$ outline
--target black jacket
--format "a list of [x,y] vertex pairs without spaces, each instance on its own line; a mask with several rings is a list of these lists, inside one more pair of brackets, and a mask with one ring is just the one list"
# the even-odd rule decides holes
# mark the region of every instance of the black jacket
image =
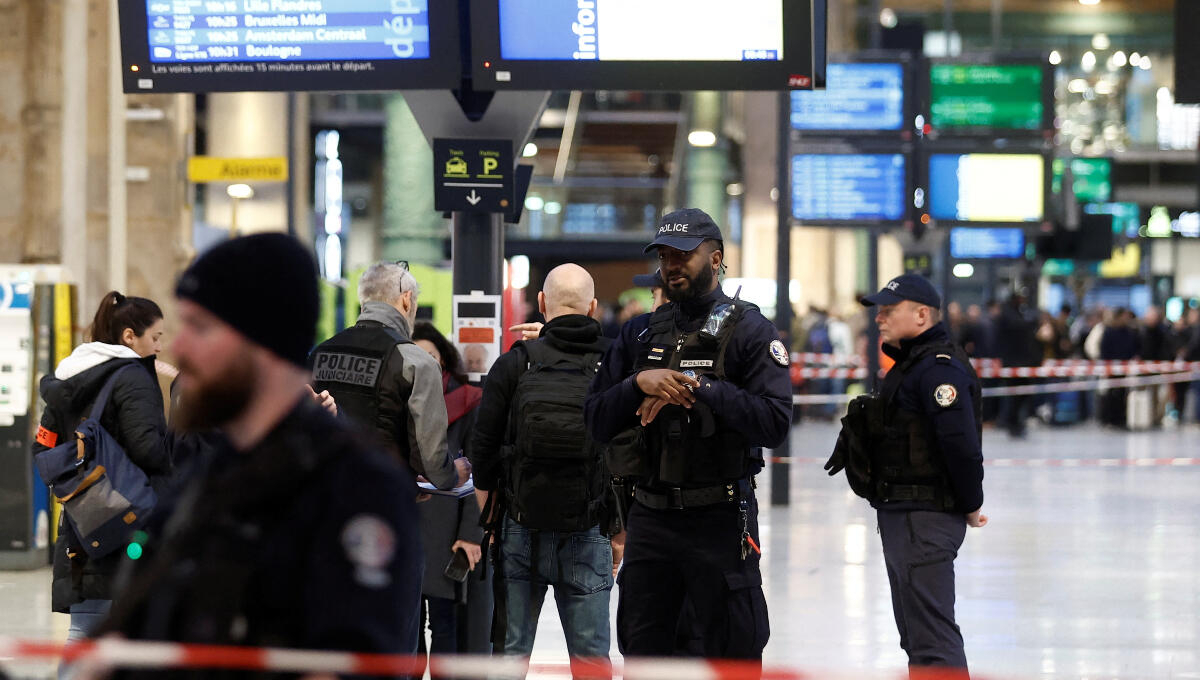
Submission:
[[[726,380],[715,380],[700,375],[701,387],[696,389],[696,398],[721,416],[722,422],[743,435],[752,447],[777,447],[788,437],[792,409],[791,386],[785,350],[773,325],[758,310],[750,310],[738,324],[726,354]],[[636,413],[645,396],[636,385],[636,366],[640,355],[649,349],[641,338],[650,325],[651,314],[645,314],[628,321],[604,359],[587,397],[586,416],[591,434],[598,441],[607,442],[638,424]],[[677,327],[688,332],[698,331],[705,322],[714,301],[731,301],[719,288],[685,305],[671,303]]]
[[[409,653],[417,632],[414,613],[419,606],[422,561],[413,476],[386,449],[303,399],[260,442],[244,452],[224,445],[193,477],[161,536],[150,536],[157,550],[135,563],[129,585],[116,600],[109,620],[97,635],[118,631],[129,639],[341,650],[369,653]],[[177,677],[172,673],[126,671],[115,677]],[[205,671],[188,677],[230,677],[218,671]]]
[[[459,540],[477,544],[482,542],[483,530],[480,524],[480,510],[474,494],[461,498],[435,494],[418,505],[425,562],[422,592],[425,596],[447,599],[460,599],[465,596],[464,585],[445,577],[444,571],[453,556],[451,546]],[[475,425],[476,406],[458,417],[450,423],[447,434],[447,444],[450,455],[456,458],[467,454],[470,434]],[[447,381],[446,394],[457,393],[461,390],[473,390],[478,388],[461,385],[452,378]]]
[[[111,359],[63,380],[48,375],[41,381],[40,392],[46,404],[40,426],[55,435],[58,444],[73,438],[74,426],[88,416],[93,403],[110,375],[123,366],[136,362],[146,370],[128,370],[118,377],[111,397],[100,419],[101,424],[118,442],[132,461],[147,473],[155,490],[161,494],[167,483],[171,467],[170,455],[165,441],[166,431],[162,393],[154,373],[154,356],[141,359]],[[114,578],[124,554],[118,551],[98,560],[89,559],[68,524],[61,520],[53,554],[52,610],[65,613],[71,605],[86,599],[111,599]],[[35,443],[33,453],[43,451],[47,447]]]
[[[931,354],[916,363],[904,375],[894,398],[895,406],[903,410],[928,416],[933,439],[932,448],[943,456],[948,477],[960,510],[965,514],[979,509],[983,502],[982,482],[984,477],[983,458],[974,405],[971,400],[971,385],[975,379],[966,368],[954,362],[944,363]],[[900,366],[919,345],[949,343],[951,338],[944,324],[938,323],[915,338],[900,341],[899,347],[884,345],[882,350]],[[950,405],[939,403],[937,396],[946,386],[952,386],[955,397]],[[918,505],[890,504],[888,509],[924,509]]]
[[[489,371],[482,402],[477,410],[477,419],[470,450],[475,487],[485,490],[497,489],[502,479],[500,448],[505,442],[511,404],[518,382],[528,363],[528,355],[522,345],[518,345],[499,357]],[[552,348],[570,354],[604,353],[612,343],[611,339],[602,337],[600,323],[584,315],[567,315],[554,318],[544,326],[540,335]]]

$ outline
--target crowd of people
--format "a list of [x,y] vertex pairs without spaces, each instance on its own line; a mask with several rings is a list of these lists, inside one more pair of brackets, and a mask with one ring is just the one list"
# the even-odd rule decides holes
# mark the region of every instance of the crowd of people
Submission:
[[[999,358],[1005,366],[1038,366],[1049,360],[1079,359],[1097,361],[1200,361],[1200,308],[1191,308],[1174,323],[1167,321],[1161,307],[1149,306],[1140,318],[1129,308],[1097,308],[1078,311],[1065,304],[1055,313],[1029,308],[1022,296],[1016,294],[1003,303],[990,302],[985,309],[973,304],[964,312],[955,302],[948,305],[948,322],[955,339],[975,357]],[[1165,385],[1134,389],[1133,394],[1149,403],[1148,413],[1130,414],[1130,388],[1118,387],[1095,392],[1040,396],[1012,402],[1013,415],[1003,414],[1013,433],[1021,433],[1024,423],[1014,423],[1040,410],[1046,421],[1067,424],[1095,417],[1102,425],[1115,428],[1148,427],[1161,424],[1164,419],[1200,421],[1200,399],[1189,395],[1193,382],[1181,381]]]
[[[629,655],[685,654],[758,661],[768,637],[752,476],[762,466],[762,451],[787,436],[787,357],[767,319],[721,295],[716,281],[723,253],[719,230],[704,213],[674,215],[709,231],[688,235],[688,222],[673,223],[649,249],[673,253],[668,274],[653,276],[661,292],[669,278],[683,291],[674,299],[703,330],[684,358],[643,352],[641,335],[674,332],[660,320],[623,341],[602,337],[591,274],[573,263],[552,270],[537,298],[545,322],[497,360],[482,388],[468,383],[469,359],[431,325],[415,322],[420,285],[401,262],[369,266],[358,285],[362,313],[353,326],[314,346],[318,304],[316,262],[298,241],[278,233],[235,238],[206,251],[180,276],[176,289],[178,320],[167,320],[155,302],[111,292],[102,300],[88,339],[40,385],[46,405],[33,454],[68,456],[77,463],[48,481],[64,502],[55,550],[53,610],[71,615],[70,640],[117,635],[131,640],[340,650],[401,655],[495,653],[528,658],[543,597],[553,587],[576,677],[609,677],[609,595],[619,571],[623,580],[618,646]],[[120,544],[97,541],[90,519],[117,506],[138,484],[154,488],[152,512],[125,512]],[[139,474],[120,477],[97,463],[97,442],[74,432],[90,412],[104,434],[105,451]],[[178,372],[166,404],[159,383],[163,328],[169,322]],[[649,433],[681,430],[690,440],[686,458],[671,439],[671,473],[657,471],[658,442]],[[735,435],[712,409],[737,407],[744,428]],[[100,677],[105,671],[63,662],[61,677]],[[162,677],[172,670],[119,669],[116,678]],[[612,477],[637,468],[644,478],[618,492]],[[701,371],[643,367],[646,359],[690,363]],[[705,465],[692,469],[689,456],[705,451]]]
[[[629,316],[613,339],[604,336],[590,273],[570,262],[549,271],[537,301],[544,322],[519,326],[525,338],[496,360],[481,388],[468,383],[469,362],[434,326],[415,322],[421,285],[401,262],[369,266],[358,286],[362,312],[353,326],[314,346],[318,298],[315,260],[296,239],[276,233],[234,238],[200,255],[175,286],[179,319],[167,320],[155,302],[111,292],[102,301],[86,342],[42,381],[44,412],[33,453],[75,461],[49,483],[65,504],[54,552],[53,609],[71,616],[70,638],[117,636],[137,641],[336,650],[397,655],[414,660],[405,675],[440,674],[427,655],[495,653],[528,660],[545,596],[553,589],[575,678],[609,678],[611,588],[622,583],[615,617],[618,649],[626,656],[687,656],[738,660],[758,668],[771,633],[762,581],[755,476],[764,466],[763,452],[790,436],[789,356],[774,327],[753,304],[727,297],[719,286],[725,250],[720,230],[705,212],[689,208],[664,216],[646,252],[656,253],[660,271],[634,279],[652,293],[652,311]],[[885,421],[845,432],[827,470],[861,473],[861,455],[944,457],[946,475],[900,465],[864,495],[890,528],[882,541],[903,648],[914,666],[942,666],[966,678],[962,636],[953,620],[953,561],[968,526],[984,526],[977,379],[940,319],[940,295],[918,277],[895,281],[867,301],[900,369],[886,390],[913,431],[938,435],[922,445],[911,437],[862,448],[891,427]],[[63,664],[61,677],[171,677],[175,670]],[[155,374],[168,371],[156,359],[167,322],[178,370],[166,405]],[[937,535],[941,567],[915,575],[916,543]],[[98,539],[90,520],[114,509],[123,540]],[[154,489],[149,512],[127,510],[119,502],[139,485]],[[107,456],[138,475],[121,475],[96,463],[102,444]],[[829,346],[845,345],[849,332],[829,326]]]
[[[1200,361],[1200,307],[1190,307],[1174,321],[1167,320],[1162,307],[1150,306],[1139,316],[1130,309],[1101,307],[1078,310],[1065,303],[1055,313],[1030,307],[1024,296],[1015,293],[1004,300],[965,306],[953,300],[947,304],[945,322],[955,343],[963,347],[973,359],[994,359],[1006,367],[1035,367],[1053,360],[1132,361]],[[1181,380],[1132,390],[1120,387],[1093,391],[1003,397],[985,400],[984,419],[1006,427],[1014,436],[1023,436],[1027,419],[1037,417],[1050,424],[1071,424],[1093,418],[1106,428],[1151,428],[1169,422],[1200,422],[1200,382]],[[855,313],[842,315],[811,306],[806,313],[798,315],[792,331],[798,351],[856,358],[856,365],[865,364],[866,348],[865,316]],[[804,381],[802,391],[812,394],[844,394],[850,381],[840,378],[817,378]],[[984,378],[985,386],[1028,385],[1055,379]],[[805,415],[828,418],[841,417],[838,408],[822,406],[805,408]],[[817,361],[812,367],[828,366]]]

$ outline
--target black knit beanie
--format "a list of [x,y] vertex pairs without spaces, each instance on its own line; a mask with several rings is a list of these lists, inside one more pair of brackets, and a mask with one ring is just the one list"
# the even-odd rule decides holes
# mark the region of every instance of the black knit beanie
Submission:
[[263,233],[237,238],[224,242],[201,255],[181,276],[176,287],[176,296],[202,306],[254,342],[300,367],[306,367],[306,357],[313,344],[318,313],[318,275],[314,258],[302,244],[293,237],[280,233]]

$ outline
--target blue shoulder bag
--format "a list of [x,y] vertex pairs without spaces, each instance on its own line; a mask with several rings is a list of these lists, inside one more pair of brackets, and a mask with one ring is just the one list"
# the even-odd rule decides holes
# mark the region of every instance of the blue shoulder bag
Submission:
[[54,497],[63,504],[67,520],[78,537],[85,552],[93,559],[105,556],[123,546],[134,530],[142,527],[158,500],[144,471],[129,459],[122,447],[101,425],[100,420],[118,377],[136,364],[129,364],[113,373],[103,387],[94,404],[89,417],[77,427],[75,439],[35,455],[35,465],[42,479],[49,487]]

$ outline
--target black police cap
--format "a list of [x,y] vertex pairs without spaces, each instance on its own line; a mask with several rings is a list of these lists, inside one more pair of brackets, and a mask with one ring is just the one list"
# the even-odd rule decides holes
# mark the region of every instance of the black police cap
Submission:
[[690,252],[706,240],[724,241],[720,229],[708,214],[698,208],[686,208],[665,215],[660,220],[657,227],[655,239],[643,251],[648,252],[661,246],[671,247],[681,251]]
[[865,306],[884,305],[891,305],[896,304],[904,300],[908,300],[937,309],[941,308],[941,298],[934,286],[925,278],[917,274],[904,274],[889,281],[879,292],[872,295],[863,297],[859,302]]

